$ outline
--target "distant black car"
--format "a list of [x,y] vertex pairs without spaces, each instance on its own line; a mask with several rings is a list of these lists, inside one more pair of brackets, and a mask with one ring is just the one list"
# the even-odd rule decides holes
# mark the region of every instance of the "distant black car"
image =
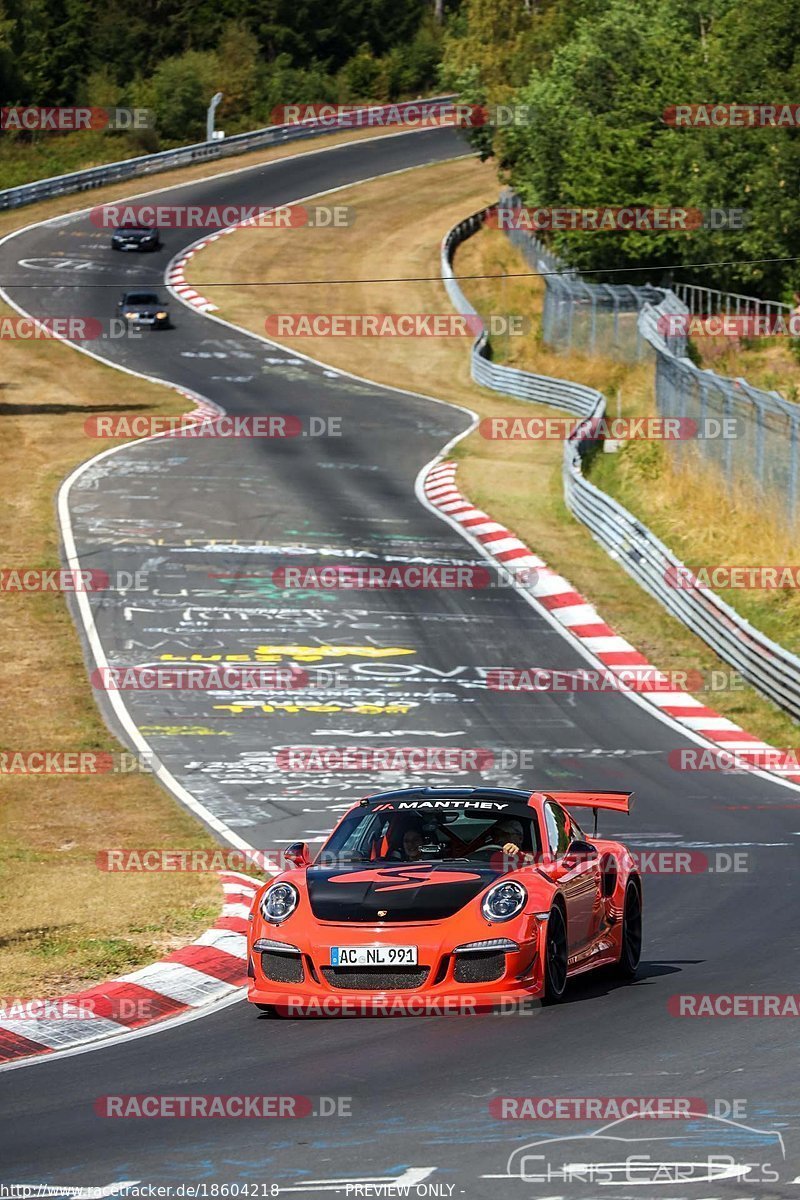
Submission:
[[170,328],[170,323],[168,307],[167,303],[161,300],[157,293],[144,291],[132,291],[123,293],[117,307],[117,314],[130,324],[148,326],[154,328]]
[[140,225],[124,225],[114,231],[111,240],[112,249],[123,251],[141,251],[158,250],[162,245],[158,229]]

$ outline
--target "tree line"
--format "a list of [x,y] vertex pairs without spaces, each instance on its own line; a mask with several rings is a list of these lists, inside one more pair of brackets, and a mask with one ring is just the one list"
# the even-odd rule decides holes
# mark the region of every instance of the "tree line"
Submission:
[[443,10],[437,0],[339,0],[324,6],[309,0],[156,0],[144,6],[113,0],[28,0],[0,14],[0,95],[3,105],[44,105],[137,106],[152,110],[155,128],[138,134],[143,150],[204,136],[206,106],[216,90],[225,93],[218,121],[230,133],[269,123],[272,110],[281,104],[392,99],[428,91],[437,83],[443,23],[459,2],[450,0]]
[[[800,286],[799,263],[785,260],[800,256],[800,135],[794,126],[678,128],[664,114],[673,104],[800,104],[800,0],[596,0],[466,0],[444,37],[444,78],[472,100],[525,106],[525,123],[475,131],[474,140],[485,155],[495,155],[502,176],[530,206],[673,206],[701,210],[744,210],[731,227],[697,229],[691,232],[557,232],[549,236],[554,249],[580,268],[602,272],[597,278],[620,282],[691,278],[696,282],[790,301]],[[613,274],[613,268],[656,268],[636,274]],[[690,271],[673,271],[675,264],[688,264]]]

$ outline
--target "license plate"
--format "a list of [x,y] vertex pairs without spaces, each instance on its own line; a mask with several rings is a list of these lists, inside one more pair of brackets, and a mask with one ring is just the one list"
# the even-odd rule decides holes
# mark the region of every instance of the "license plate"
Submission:
[[372,966],[417,965],[417,946],[383,946],[332,947],[330,965],[334,967],[349,966]]

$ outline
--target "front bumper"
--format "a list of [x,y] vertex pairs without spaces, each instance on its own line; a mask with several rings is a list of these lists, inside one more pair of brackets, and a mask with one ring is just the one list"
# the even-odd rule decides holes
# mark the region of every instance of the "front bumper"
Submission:
[[143,252],[156,250],[160,248],[160,243],[154,240],[148,241],[126,241],[112,240],[111,245],[112,249],[122,251],[141,251]]
[[[324,927],[317,930],[313,946],[294,940],[279,928],[264,929],[250,943],[248,954],[248,1001],[273,1008],[287,1016],[342,1015],[470,1015],[499,1008],[512,1011],[524,1001],[541,996],[544,984],[539,929],[534,921],[532,926],[508,935],[496,928],[479,932],[477,937],[441,938],[431,935],[430,927]],[[417,945],[418,967],[331,967],[332,946],[357,944]],[[457,953],[457,945],[507,936],[517,945],[515,950],[488,949],[475,953]],[[293,946],[297,953],[261,949],[263,938]]]

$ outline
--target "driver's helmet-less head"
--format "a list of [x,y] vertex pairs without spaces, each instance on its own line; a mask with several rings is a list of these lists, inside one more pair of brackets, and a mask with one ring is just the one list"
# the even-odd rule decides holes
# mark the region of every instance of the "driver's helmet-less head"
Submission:
[[502,838],[511,842],[520,847],[522,846],[524,835],[524,829],[521,821],[511,818],[503,818],[495,825],[494,834]]
[[420,818],[414,814],[400,814],[393,817],[387,829],[390,853],[402,853],[405,834],[411,832],[418,834],[421,841],[425,840],[423,824]]

